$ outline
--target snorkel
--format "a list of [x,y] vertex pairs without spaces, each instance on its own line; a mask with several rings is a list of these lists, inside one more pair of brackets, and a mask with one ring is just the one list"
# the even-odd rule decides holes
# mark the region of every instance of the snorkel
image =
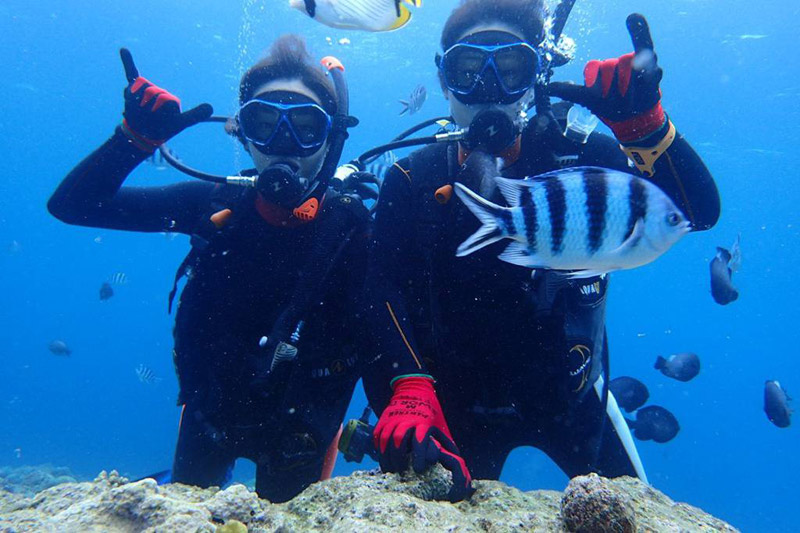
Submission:
[[349,92],[344,75],[344,67],[338,59],[332,56],[327,56],[322,59],[321,63],[333,80],[337,98],[337,112],[332,118],[331,131],[329,135],[330,143],[325,159],[315,181],[298,206],[294,208],[293,213],[296,218],[306,221],[313,220],[323,200],[324,195],[336,171],[346,141],[349,136],[348,128],[358,125],[358,119],[349,115]]
[[[349,136],[347,129],[358,125],[358,119],[349,115],[349,93],[342,63],[334,56],[327,56],[320,61],[333,82],[337,100],[336,112],[332,117],[331,129],[328,138],[328,150],[316,178],[311,180],[311,186],[291,209],[293,216],[304,223],[313,220],[316,216],[340,159],[346,141]],[[236,175],[215,175],[192,168],[176,158],[165,142],[158,148],[165,161],[178,170],[191,177],[215,183],[260,188],[259,179],[274,180],[275,176],[259,176],[255,169],[245,170]],[[229,123],[231,118],[223,116],[212,116],[204,122],[213,123]]]

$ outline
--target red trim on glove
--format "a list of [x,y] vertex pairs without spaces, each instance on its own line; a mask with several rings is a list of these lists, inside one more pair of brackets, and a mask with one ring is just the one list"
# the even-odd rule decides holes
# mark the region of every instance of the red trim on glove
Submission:
[[666,117],[660,101],[655,106],[645,113],[633,117],[627,120],[619,122],[614,122],[603,120],[611,129],[619,141],[623,143],[633,142],[644,138],[653,133],[663,126],[666,120]]
[[148,153],[153,153],[165,140],[155,141],[147,138],[139,134],[129,126],[127,121],[124,117],[123,119],[121,128],[123,132],[134,145],[142,151]]
[[178,106],[179,111],[181,104],[179,98],[178,98],[167,91],[154,85],[151,85],[145,89],[140,105],[141,107],[145,107],[154,97],[156,100],[151,110],[152,113],[157,110],[166,103],[171,102],[175,102]]

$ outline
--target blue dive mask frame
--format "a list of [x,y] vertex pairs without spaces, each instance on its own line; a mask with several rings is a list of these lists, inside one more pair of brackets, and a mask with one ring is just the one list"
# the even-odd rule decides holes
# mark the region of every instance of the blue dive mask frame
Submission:
[[[492,68],[499,87],[507,97],[513,97],[520,96],[534,86],[541,69],[541,59],[536,49],[526,42],[521,41],[514,43],[495,45],[485,45],[466,43],[457,43],[444,52],[442,56],[437,55],[437,64],[440,70],[444,84],[448,90],[457,95],[464,96],[471,96],[485,76],[487,69]],[[497,55],[511,49],[517,49],[524,50],[524,54],[528,55],[532,66],[527,73],[522,74],[527,77],[523,84],[515,88],[510,87],[497,64]],[[459,67],[453,64],[455,54],[463,53],[464,49],[477,50],[483,55],[482,66],[476,70],[470,85],[458,84],[454,83],[454,77],[448,74]]]
[[[269,147],[275,140],[282,126],[286,127],[295,143],[299,149],[297,155],[304,156],[313,154],[325,143],[329,136],[332,126],[332,118],[322,107],[315,103],[281,103],[255,98],[242,105],[237,114],[237,119],[242,137],[253,144],[266,153],[270,153]],[[273,112],[277,111],[278,119],[272,129],[271,133],[264,138],[252,131],[248,131],[248,121],[242,119],[247,113],[256,112],[256,107],[265,107]],[[304,141],[293,118],[298,110],[308,112],[321,113],[321,122],[322,128],[314,136],[312,140]]]

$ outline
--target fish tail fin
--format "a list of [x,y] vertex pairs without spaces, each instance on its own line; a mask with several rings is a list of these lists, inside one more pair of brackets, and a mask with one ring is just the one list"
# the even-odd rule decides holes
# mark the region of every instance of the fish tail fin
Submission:
[[403,108],[399,114],[401,116],[405,114],[405,113],[409,111],[409,102],[404,100],[399,100],[399,103],[402,104]]
[[655,361],[654,368],[658,370],[659,370],[663,368],[666,362],[666,359],[661,356],[657,356],[656,363]]
[[396,6],[398,13],[397,17],[392,25],[385,30],[388,31],[393,31],[401,28],[407,24],[411,19],[412,15],[410,10],[404,5],[400,3],[397,3]]
[[474,215],[481,221],[482,225],[478,230],[458,247],[456,255],[460,257],[466,256],[507,236],[498,223],[501,212],[504,208],[481,197],[462,184],[456,183],[456,194]]

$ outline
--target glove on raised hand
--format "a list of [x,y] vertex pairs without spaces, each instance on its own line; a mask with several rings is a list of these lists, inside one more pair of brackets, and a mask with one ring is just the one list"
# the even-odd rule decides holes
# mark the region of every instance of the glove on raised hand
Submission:
[[660,102],[661,96],[659,85],[663,75],[662,69],[658,66],[648,25],[645,18],[639,14],[631,14],[626,22],[635,52],[602,61],[594,60],[587,62],[584,71],[585,86],[566,82],[552,82],[549,86],[549,94],[575,103],[588,109],[610,127],[620,142],[627,143],[642,139],[655,132],[665,124],[666,118]]
[[131,54],[126,48],[121,48],[120,53],[128,84],[124,92],[125,108],[124,106],[122,130],[136,146],[145,151],[151,152],[167,140],[187,128],[205,120],[212,115],[213,109],[210,104],[204,103],[186,112],[181,112],[180,100],[169,92],[153,84],[145,78],[140,76]]

